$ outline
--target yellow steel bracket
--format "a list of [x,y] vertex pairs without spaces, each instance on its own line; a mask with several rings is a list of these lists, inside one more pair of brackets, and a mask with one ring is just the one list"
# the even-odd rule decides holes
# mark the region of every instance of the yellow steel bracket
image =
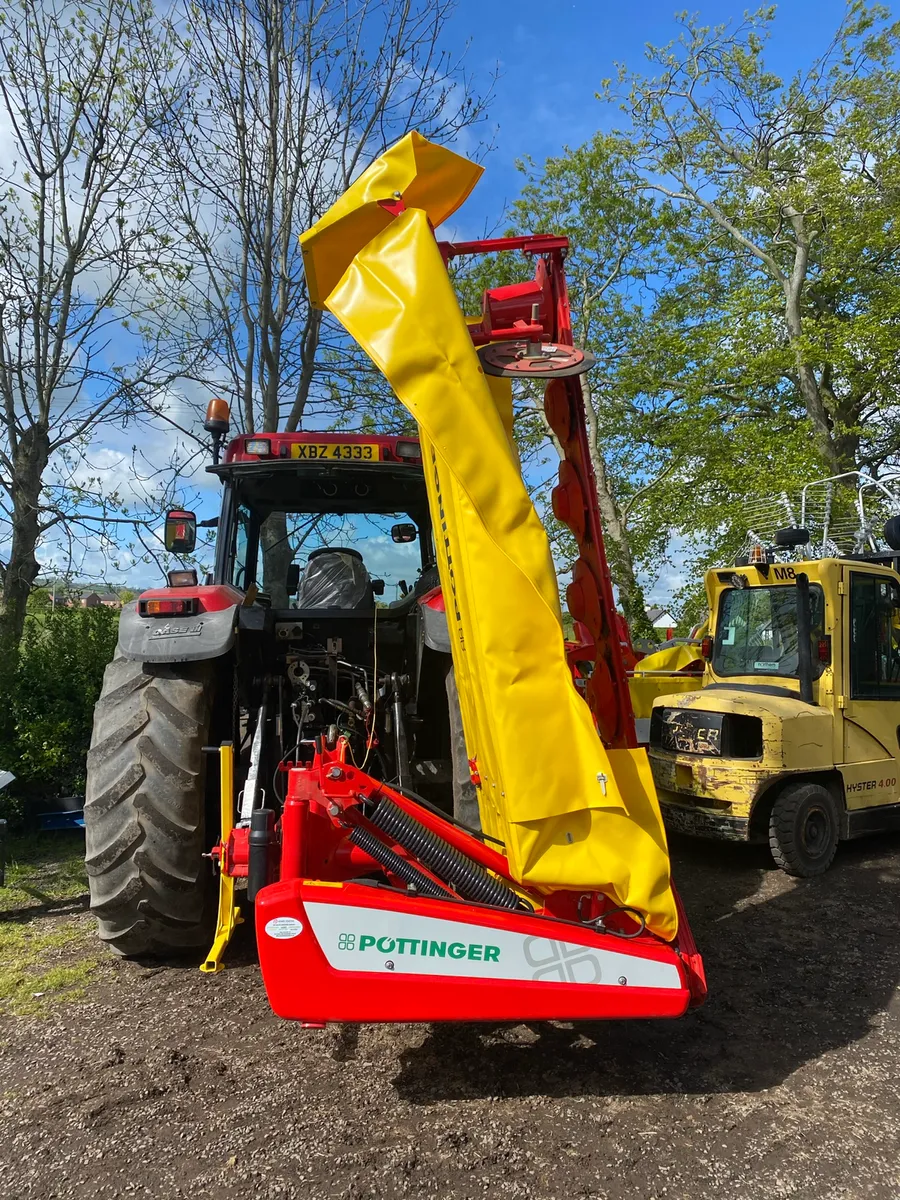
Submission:
[[223,742],[219,749],[220,771],[221,843],[222,851],[220,858],[219,893],[217,927],[214,942],[205,961],[199,969],[205,973],[216,973],[223,969],[223,956],[237,925],[244,922],[239,908],[234,905],[234,877],[225,873],[225,851],[233,829],[234,795],[234,751],[232,742]]

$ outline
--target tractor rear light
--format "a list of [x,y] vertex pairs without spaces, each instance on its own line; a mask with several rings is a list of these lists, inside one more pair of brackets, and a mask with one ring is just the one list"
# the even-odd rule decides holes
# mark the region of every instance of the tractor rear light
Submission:
[[713,648],[713,638],[709,635],[705,635],[701,641],[700,648],[702,657],[707,660],[711,659]]
[[246,453],[259,456],[267,456],[271,454],[271,443],[269,439],[265,438],[250,438],[245,443],[244,448]]
[[169,586],[174,588],[192,586],[197,586],[198,582],[198,577],[195,569],[187,569],[185,570],[173,570],[169,571],[167,577]]
[[831,639],[829,634],[818,639],[817,644],[817,655],[819,662],[826,666],[830,664],[831,660]]
[[420,459],[422,455],[420,443],[417,441],[397,441],[395,448],[395,452],[398,457],[402,459]]
[[186,597],[188,598],[143,599],[139,600],[139,615],[144,616],[188,616],[196,614],[198,602],[196,597]]

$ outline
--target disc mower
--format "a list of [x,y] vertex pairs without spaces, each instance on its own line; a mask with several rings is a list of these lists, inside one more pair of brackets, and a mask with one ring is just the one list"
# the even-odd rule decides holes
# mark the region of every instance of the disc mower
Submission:
[[[228,443],[228,405],[213,400],[206,418],[224,498],[217,524],[215,570],[204,585],[186,569],[122,610],[118,650],[97,705],[85,810],[91,901],[102,939],[121,954],[142,956],[204,947],[203,971],[218,972],[235,926],[252,913],[265,988],[275,1013],[307,1023],[678,1016],[705,996],[703,969],[670,877],[665,839],[645,753],[637,747],[591,468],[580,379],[591,357],[573,345],[564,271],[567,239],[545,234],[453,244],[436,241],[433,230],[465,200],[481,169],[412,133],[378,160],[301,240],[311,301],[332,313],[374,360],[416,422],[418,437],[319,432],[241,434]],[[547,419],[564,451],[552,505],[580,550],[567,596],[569,611],[591,633],[592,659],[577,691],[566,663],[555,571],[545,533],[527,495],[512,437],[512,381],[542,382]],[[532,261],[531,279],[485,291],[479,316],[463,318],[447,272],[454,260],[512,252]],[[389,529],[393,544],[416,554],[415,569],[390,600],[372,565]],[[172,512],[166,522],[167,548],[176,555],[193,550],[197,524],[191,512]]]

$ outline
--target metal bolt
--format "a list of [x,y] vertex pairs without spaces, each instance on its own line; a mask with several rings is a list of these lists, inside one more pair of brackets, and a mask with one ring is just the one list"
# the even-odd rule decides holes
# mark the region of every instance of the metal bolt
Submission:
[[339,805],[335,803],[331,803],[328,808],[328,811],[331,816],[336,817],[341,813],[341,809]]
[[337,780],[341,779],[345,776],[343,770],[337,766],[333,766],[328,770],[327,775],[328,779]]
[[603,793],[605,796],[607,793],[607,788],[608,776],[602,772],[597,774],[597,781],[600,785]]
[[621,985],[626,985],[627,983],[627,978],[624,976],[620,976],[618,979],[618,983]]
[[388,960],[384,963],[387,970],[392,971],[394,970],[395,966],[394,962],[392,960]]

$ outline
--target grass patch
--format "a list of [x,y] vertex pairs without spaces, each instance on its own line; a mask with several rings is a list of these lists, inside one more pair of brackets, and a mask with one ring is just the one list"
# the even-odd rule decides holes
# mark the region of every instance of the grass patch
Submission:
[[79,998],[101,956],[91,920],[86,915],[87,880],[83,860],[84,843],[82,835],[57,833],[10,840],[7,850],[7,887],[0,891],[0,1010],[17,1015],[43,1015],[53,1004]]
[[51,906],[68,899],[74,899],[86,894],[88,889],[87,875],[84,864],[84,833],[67,831],[10,838],[7,845],[6,887],[0,893],[0,920],[7,914],[32,905]]

